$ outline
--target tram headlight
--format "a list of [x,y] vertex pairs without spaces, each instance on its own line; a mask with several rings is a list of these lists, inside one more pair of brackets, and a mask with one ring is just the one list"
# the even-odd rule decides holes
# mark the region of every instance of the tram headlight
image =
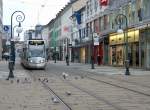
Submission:
[[30,60],[31,63],[34,61]]
[[39,61],[42,63],[44,63],[44,60]]

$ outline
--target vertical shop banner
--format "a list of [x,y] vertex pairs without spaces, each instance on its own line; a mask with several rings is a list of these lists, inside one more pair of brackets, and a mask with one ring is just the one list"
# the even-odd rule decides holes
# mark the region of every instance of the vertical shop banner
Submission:
[[97,33],[93,33],[93,38],[95,47],[97,45],[99,45],[99,35],[98,37]]
[[81,12],[80,11],[76,11],[75,13],[74,11],[74,16],[76,17],[77,23],[77,28],[80,29],[81,27],[80,23],[81,25]]
[[75,13],[74,11],[75,18],[76,16],[77,24],[81,24],[81,12],[80,11],[76,11]]
[[69,32],[69,27],[68,26],[64,26],[63,29],[64,32]]
[[108,0],[101,0],[99,1],[101,6],[107,6],[108,4]]

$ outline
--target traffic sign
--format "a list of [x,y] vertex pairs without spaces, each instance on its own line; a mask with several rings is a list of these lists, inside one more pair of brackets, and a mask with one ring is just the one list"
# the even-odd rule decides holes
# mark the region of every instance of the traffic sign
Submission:
[[9,31],[9,27],[8,26],[4,26],[4,31],[7,32]]

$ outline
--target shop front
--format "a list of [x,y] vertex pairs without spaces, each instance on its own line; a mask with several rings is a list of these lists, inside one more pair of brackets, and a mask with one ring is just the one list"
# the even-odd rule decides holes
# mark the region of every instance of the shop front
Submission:
[[140,65],[141,67],[146,69],[150,69],[150,28],[147,28],[140,31],[140,45],[141,49],[140,47],[140,54],[141,52],[140,57],[141,55],[140,61]]
[[[125,34],[121,34],[113,33],[115,34],[111,34],[109,37],[110,54],[110,65],[119,66],[123,66],[125,62],[124,62],[126,57],[125,54],[126,56],[126,51],[125,51],[126,49]],[[130,66],[134,67],[138,67],[139,65],[139,30],[135,30],[131,29],[133,30],[128,30],[127,37],[128,35],[128,40],[127,44],[128,50],[128,57],[130,65]]]
[[81,47],[83,48],[80,48],[80,63],[85,63],[85,56],[86,58],[85,54],[86,56],[85,51],[85,47]]
[[99,65],[103,64],[103,43],[99,43],[101,44],[94,46],[94,63],[97,63]]

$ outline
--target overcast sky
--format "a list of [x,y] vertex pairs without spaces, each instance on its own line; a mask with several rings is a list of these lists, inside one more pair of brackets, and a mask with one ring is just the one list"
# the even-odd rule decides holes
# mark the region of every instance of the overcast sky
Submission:
[[[25,21],[23,23],[24,29],[32,28],[37,24],[45,25],[46,24],[53,18],[54,18],[57,13],[70,1],[68,0],[3,0],[3,22],[4,26],[5,24],[9,25],[10,23],[11,14],[15,11],[18,10],[23,11],[25,15]],[[14,26],[15,24],[15,19],[17,18],[14,18]]]

